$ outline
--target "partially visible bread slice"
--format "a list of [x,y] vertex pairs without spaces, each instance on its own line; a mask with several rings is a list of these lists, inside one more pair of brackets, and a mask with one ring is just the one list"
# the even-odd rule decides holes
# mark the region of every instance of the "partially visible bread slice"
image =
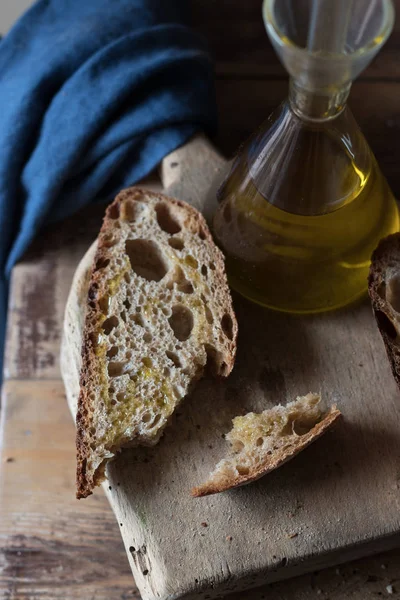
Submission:
[[387,353],[395,380],[400,388],[400,233],[395,233],[381,240],[372,256],[368,284],[368,288],[376,321],[384,342]]
[[225,436],[231,445],[230,455],[219,462],[207,482],[192,489],[192,495],[198,497],[225,491],[251,482],[256,480],[285,463],[318,438],[338,419],[342,413],[333,405],[325,415],[321,407],[319,394],[308,393],[305,397],[300,397],[285,406],[279,405],[257,414],[252,412],[233,419],[233,429]]
[[77,417],[77,498],[86,497],[105,478],[105,465],[123,447],[140,444],[152,445],[157,442],[173,411],[192,386],[203,374],[207,363],[217,375],[228,376],[233,366],[236,348],[237,326],[225,273],[223,255],[214,243],[204,219],[199,212],[187,204],[158,194],[133,188],[121,192],[107,211],[100,234],[89,285],[82,354],[82,362]]

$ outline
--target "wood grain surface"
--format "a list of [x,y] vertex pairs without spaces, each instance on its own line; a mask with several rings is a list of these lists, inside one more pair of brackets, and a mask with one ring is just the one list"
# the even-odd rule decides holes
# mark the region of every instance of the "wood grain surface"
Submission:
[[[86,599],[114,600],[140,597],[134,585],[119,531],[106,499],[100,492],[86,503],[77,503],[74,498],[73,430],[59,377],[59,349],[63,307],[76,263],[97,233],[103,209],[92,208],[65,222],[62,227],[44,232],[14,271],[10,301],[5,385],[3,389],[1,478],[0,485],[0,598],[13,600]],[[194,0],[195,27],[207,37],[216,59],[217,91],[221,129],[215,142],[226,155],[232,155],[237,147],[286,95],[287,85],[285,75],[269,45],[260,18],[260,2],[223,2]],[[353,87],[350,104],[396,195],[400,198],[400,171],[397,166],[400,147],[400,26],[398,18],[394,33],[379,56]],[[400,550],[395,550],[384,555],[313,573],[246,593],[248,600],[308,600],[320,598],[335,600],[368,600],[400,594]],[[393,471],[381,493],[381,498],[398,498],[398,482]],[[243,593],[229,596],[235,600],[243,600]],[[395,0],[396,9],[400,13],[400,0]],[[368,431],[355,432],[368,438]],[[276,386],[283,385],[278,375]]]

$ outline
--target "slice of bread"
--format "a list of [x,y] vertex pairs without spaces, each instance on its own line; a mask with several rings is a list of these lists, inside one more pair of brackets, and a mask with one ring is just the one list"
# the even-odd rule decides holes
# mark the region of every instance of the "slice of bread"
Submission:
[[341,415],[340,411],[333,405],[326,414],[321,407],[319,394],[310,393],[303,397],[299,397],[285,406],[279,405],[258,414],[251,412],[243,416],[239,416],[233,419],[233,429],[225,436],[231,445],[230,455],[219,462],[208,480],[203,484],[192,489],[192,495],[198,497],[216,493],[247,484],[258,479],[291,459],[303,449],[321,436]]
[[400,388],[400,233],[395,233],[381,240],[372,256],[368,284],[368,288],[376,321],[384,342],[387,353],[395,380]]
[[194,383],[205,373],[206,364],[215,375],[228,376],[233,366],[236,348],[237,324],[225,273],[223,255],[214,243],[204,219],[193,207],[159,194],[132,188],[120,193],[108,208],[99,237],[89,284],[82,352],[82,361],[77,416],[77,498],[86,497],[105,477],[105,465],[121,448],[132,445],[152,445],[157,442],[172,413]]

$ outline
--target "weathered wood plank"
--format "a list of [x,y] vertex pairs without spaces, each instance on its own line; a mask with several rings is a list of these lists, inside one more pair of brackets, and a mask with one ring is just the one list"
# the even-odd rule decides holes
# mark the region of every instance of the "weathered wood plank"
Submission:
[[104,209],[101,205],[83,211],[59,225],[47,228],[32,245],[25,259],[14,268],[11,281],[7,329],[6,350],[4,364],[4,379],[51,379],[60,377],[59,364],[59,351],[64,307],[76,265],[87,248],[97,235],[103,218]]
[[122,598],[140,600],[134,584],[115,519],[103,494],[98,494],[85,503],[75,501],[75,484],[74,428],[66,402],[63,386],[60,381],[8,382],[4,385],[2,414],[3,430],[0,439],[0,598],[13,600],[47,598],[69,600],[78,598],[104,600]]

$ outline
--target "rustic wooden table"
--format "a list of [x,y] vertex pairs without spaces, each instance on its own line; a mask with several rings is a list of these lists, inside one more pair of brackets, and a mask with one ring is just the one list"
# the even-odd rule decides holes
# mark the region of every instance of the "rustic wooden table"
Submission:
[[[103,209],[91,208],[63,224],[61,230],[47,230],[14,270],[10,303],[5,378],[2,409],[3,419],[0,495],[0,599],[20,600],[31,599],[96,600],[139,599],[114,517],[104,496],[99,493],[84,502],[75,502],[74,495],[73,425],[68,411],[60,378],[58,358],[63,308],[75,265],[97,233]],[[254,0],[225,2],[194,0],[195,25],[208,39],[216,59],[217,93],[220,117],[220,132],[215,142],[228,156],[284,97],[287,89],[287,79],[268,42],[260,17],[260,2]],[[395,166],[400,150],[400,17],[392,36],[380,55],[354,86],[350,103],[396,195],[400,198],[400,170]],[[400,549],[386,554],[307,575],[246,593],[245,598],[256,600],[369,599],[400,594]],[[244,597],[242,593],[230,597],[237,600]],[[400,14],[400,0],[394,1]]]

